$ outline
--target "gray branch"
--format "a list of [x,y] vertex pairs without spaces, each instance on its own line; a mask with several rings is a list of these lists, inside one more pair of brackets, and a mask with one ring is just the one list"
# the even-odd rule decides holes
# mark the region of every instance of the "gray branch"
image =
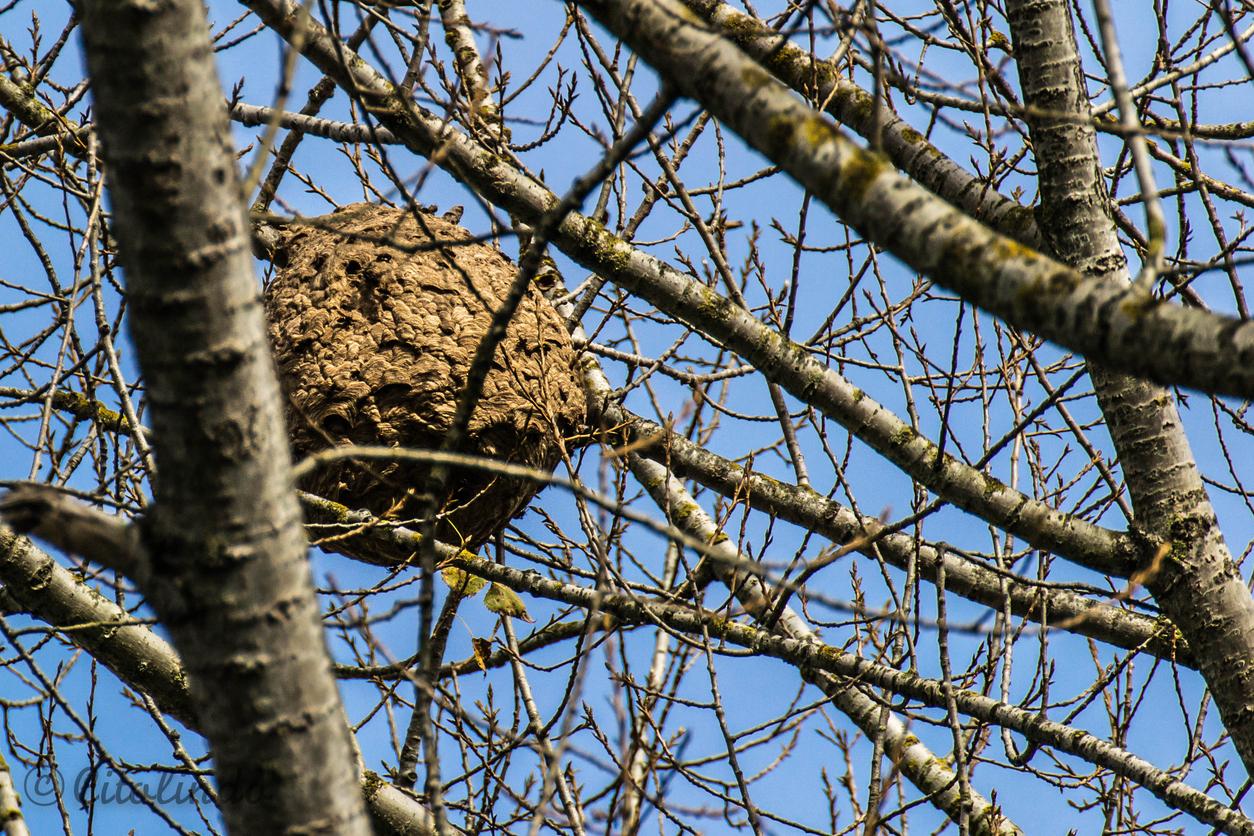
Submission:
[[[1248,773],[1254,771],[1254,716],[1249,707],[1254,691],[1254,670],[1232,661],[1254,659],[1254,600],[1224,541],[1171,393],[1138,379],[1090,365],[1090,375],[1128,487],[1138,527],[1170,544],[1171,552],[1146,579],[1146,586],[1187,638]],[[1006,5],[1026,101],[1038,113],[1062,114],[1062,118],[1037,115],[1028,118],[1039,173],[1042,226],[1051,248],[1095,280],[1113,287],[1128,286],[1127,265],[1111,219],[1094,131],[1089,116],[1088,94],[1066,0],[1012,0]],[[1171,345],[1162,345],[1157,353],[1171,353]]]
[[305,540],[293,486],[278,384],[269,354],[226,112],[215,70],[204,6],[197,0],[105,3],[89,0],[80,5],[81,28],[114,210],[114,227],[126,276],[131,328],[148,395],[158,470],[154,480],[155,505],[143,523],[143,542],[152,560],[144,590],[186,663],[197,718],[214,757],[227,829],[238,833],[371,832],[355,773],[356,759],[331,670],[305,554]]
[[861,149],[739,48],[693,16],[680,0],[586,0],[582,5],[682,91],[698,101],[771,161],[777,164],[867,238],[939,284],[1006,321],[1125,373],[1218,394],[1254,397],[1254,323],[1158,301],[1133,288],[1087,276],[988,228],[896,171],[884,156]]
[[[1127,574],[1140,555],[1115,533],[1052,508],[947,455],[937,467],[937,447],[832,369],[734,303],[610,233],[602,224],[572,211],[550,240],[576,261],[644,299],[744,357],[768,379],[832,417],[911,476],[948,501],[1039,547],[1104,573]],[[311,22],[304,28],[301,44],[306,56],[345,88],[359,91],[380,119],[412,150],[429,157],[488,199],[533,224],[558,201],[544,185],[525,175],[436,116],[395,98],[391,85],[365,62],[337,44],[324,29]],[[245,0],[245,4],[285,38],[293,38],[297,9],[283,0]]]

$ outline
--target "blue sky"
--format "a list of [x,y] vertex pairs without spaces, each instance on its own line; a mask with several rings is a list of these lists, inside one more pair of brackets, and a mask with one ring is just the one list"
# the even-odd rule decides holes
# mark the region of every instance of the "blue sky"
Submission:
[[[44,670],[69,669],[59,689],[114,755],[132,763],[169,762],[171,742],[130,705],[108,672],[50,642],[37,651]],[[1145,658],[1133,665],[1124,686],[1132,692],[1149,682],[1124,744],[1160,767],[1178,763],[1203,690],[1200,677],[1184,670],[1176,680]],[[755,799],[821,829],[820,769],[839,775],[844,767],[826,734],[851,725],[829,706],[825,722],[809,721],[793,742],[793,757],[754,785]],[[779,714],[793,699],[805,706],[820,696],[779,661],[728,657],[716,660],[722,697],[736,729],[749,729]],[[515,79],[538,64],[563,22],[564,7],[548,0],[470,6],[509,34],[498,41]],[[1031,829],[1048,803],[1048,832],[1093,828],[1095,819],[1042,796],[1043,783],[990,763],[975,773],[977,789],[994,791],[1009,814]],[[844,466],[862,512],[897,520],[910,512],[912,488],[907,478],[855,441]],[[580,699],[602,718],[611,718],[621,690],[607,672],[619,654],[630,659],[637,679],[643,678],[653,643],[653,631],[642,629],[615,635],[590,656]],[[808,335],[821,325],[860,262],[837,253],[806,253],[794,335]],[[265,35],[218,54],[224,88],[242,80],[242,101],[269,105],[281,54],[276,38]],[[843,371],[852,381],[900,415],[909,409],[902,387],[872,366],[892,360],[892,343],[881,333],[845,347]],[[524,155],[524,163],[559,193],[598,158],[600,145],[575,130]],[[388,157],[403,178],[422,179],[422,202],[468,207],[462,223],[476,233],[488,229],[487,217],[464,187],[395,146]],[[794,223],[803,192],[779,175],[726,195],[731,217]],[[823,544],[796,527],[733,510],[725,528],[746,533],[748,543],[769,544],[766,560],[782,567],[798,552],[813,555]],[[351,162],[331,143],[308,139],[295,162],[338,202],[363,199]],[[1058,694],[1082,690],[1094,677],[1087,641],[1053,630],[1048,647]],[[1207,398],[1193,395],[1183,413],[1201,468],[1223,482],[1228,467]],[[959,320],[959,304],[938,299],[902,327],[914,329],[934,362],[946,362]],[[0,214],[0,236],[5,252],[0,279],[38,288],[44,268],[8,214]],[[869,604],[882,604],[886,590],[875,563],[859,555],[822,575],[822,591],[835,599],[854,597],[853,565]],[[725,743],[706,710],[676,707],[667,719],[667,732],[687,729],[680,738],[685,757],[720,753]],[[104,804],[88,822],[81,811],[64,811],[77,830],[155,832],[161,825],[147,811],[123,804]],[[532,671],[542,712],[549,717],[566,698],[571,647],[563,644],[536,654],[534,664],[557,666],[553,672]],[[464,706],[497,701],[504,721],[516,712],[508,668],[462,677],[458,684]],[[927,521],[927,538],[987,550],[990,536],[985,525],[951,508]],[[710,447],[730,457],[772,442],[778,433],[772,426],[726,416]],[[379,582],[386,572],[317,553],[312,564],[323,588],[360,589]],[[1145,74],[1155,43],[1143,15],[1121,11],[1121,42],[1131,78]],[[1238,498],[1217,489],[1211,493],[1231,547],[1238,553],[1254,538],[1251,510]],[[31,12],[38,12],[47,33],[56,32],[67,11],[59,2],[22,3],[0,18],[0,33],[19,45]],[[470,655],[470,638],[494,634],[494,619],[475,601],[464,606],[448,647],[450,660]],[[398,659],[413,653],[416,621],[412,607],[376,626],[376,637]],[[957,349],[964,368],[970,366],[979,328],[982,350],[993,356],[993,321],[967,308]],[[393,729],[380,711],[359,735],[368,768],[383,769]],[[794,251],[776,234],[762,234],[759,244],[768,284],[786,279]],[[0,435],[0,479],[19,480],[30,476],[32,454],[12,436]],[[807,244],[840,246],[849,234],[820,204],[812,202]],[[765,382],[751,376],[734,383],[727,404],[736,411],[769,412]],[[692,391],[666,378],[655,378],[654,396],[661,411],[682,417],[692,411]],[[0,314],[0,328],[10,342],[20,341],[47,324],[46,310]],[[706,141],[681,171],[689,185],[719,182],[718,161]],[[729,181],[761,168],[765,163],[725,130]],[[593,788],[602,780],[593,762],[604,758],[586,732],[570,739],[572,756]],[[916,278],[887,255],[876,261],[887,298],[904,296]],[[700,271],[702,247],[694,232],[648,249],[671,263],[689,254]],[[976,152],[958,124],[938,127],[932,139],[961,163]],[[570,496],[550,488],[537,502],[569,531],[579,531]],[[330,207],[289,177],[280,196],[295,212],[322,213]],[[1022,641],[1015,658],[1016,698],[1031,688],[1039,646]],[[371,686],[347,683],[342,691],[354,722],[373,712],[378,694]],[[63,812],[36,804],[38,784],[27,786],[27,818],[38,832],[59,827]],[[955,407],[951,422],[976,447],[983,426],[978,403]],[[23,741],[37,740],[41,712],[13,705],[7,719]],[[642,351],[661,351],[679,334],[672,325],[641,323]],[[984,637],[956,632],[948,638],[956,669],[983,649]],[[87,746],[58,744],[63,775],[73,776],[90,763]],[[643,241],[667,238],[679,228],[673,214],[659,213],[637,235]],[[948,729],[916,722],[911,729],[942,755],[953,745]],[[970,69],[938,49],[926,56],[932,72],[969,76]],[[955,623],[979,623],[988,612],[950,596],[949,617]],[[939,675],[934,633],[921,631],[920,673]],[[76,45],[69,48],[53,74],[71,85],[82,77]],[[744,755],[746,772],[767,769],[780,751],[774,742]],[[627,541],[641,555],[663,556],[665,541],[638,530]],[[813,475],[816,489],[848,502],[834,470],[818,468]],[[546,84],[536,85],[512,112],[547,113]],[[729,261],[737,267],[749,256],[749,228],[729,234]],[[1076,722],[1108,737],[1109,722],[1099,699]],[[708,680],[694,673],[687,678],[680,696],[699,702],[710,699]],[[0,693],[15,701],[30,697],[35,687],[8,672]],[[32,185],[28,197],[50,217],[62,210],[56,194]],[[64,285],[77,277],[69,247],[49,253]],[[987,428],[994,438],[1011,426],[1010,409],[996,401]],[[676,778],[669,791],[674,804],[699,803],[703,794]],[[791,480],[793,471],[780,456],[763,456],[755,468]],[[574,111],[591,123],[600,118],[594,95],[584,87]],[[318,74],[302,63],[294,81],[296,107]],[[539,625],[563,612],[550,602],[526,600]],[[1207,292],[1226,280],[1216,271],[1199,280],[1199,290],[1222,309],[1224,296]],[[1092,398],[1068,404],[1081,424],[1098,419]],[[1198,119],[1215,122],[1233,118],[1217,95]],[[1105,581],[1072,566],[1051,575],[1103,586]],[[65,735],[82,735],[75,722],[57,709],[51,725]],[[865,741],[854,748],[863,795],[870,749]],[[919,414],[921,428],[935,439],[940,417],[924,405]],[[1235,462],[1252,460],[1247,439],[1226,439]],[[570,286],[584,280],[585,272],[554,252]],[[233,4],[210,4],[216,26],[240,14]],[[834,624],[821,634],[838,645],[853,634],[845,624]],[[518,525],[538,537],[546,536],[539,515],[530,512]],[[595,485],[600,460],[593,449],[580,472]],[[934,589],[926,586],[917,604],[924,615],[935,613]],[[989,467],[997,477],[1009,480],[1009,455],[1003,452]],[[171,808],[191,829],[202,829],[191,806]],[[655,407],[638,389],[627,405],[646,415]],[[524,142],[542,133],[539,125],[517,125],[514,140]],[[804,438],[809,460],[824,463],[819,438]],[[573,68],[582,58],[569,41],[557,61]],[[655,86],[643,67],[636,97],[645,102]],[[926,809],[911,814],[916,828],[940,824]],[[253,144],[258,131],[236,127],[237,147]],[[809,617],[839,622],[845,615],[814,606]],[[832,425],[826,441],[839,450],[846,444],[844,431]],[[331,118],[349,117],[341,97],[324,111]],[[70,486],[91,487],[94,475],[88,470],[70,479]],[[899,100],[894,103],[923,128],[921,111]],[[1106,165],[1119,154],[1114,139],[1102,140]],[[634,180],[625,194],[628,214],[641,193]],[[204,754],[194,733],[181,738],[193,755]],[[713,357],[715,349],[690,340],[690,353]],[[30,385],[5,368],[0,385]],[[1045,365],[1062,355],[1047,345],[1037,355]],[[1048,451],[1067,441],[1044,435],[1036,441]],[[624,368],[606,363],[612,383],[623,383]],[[0,287],[0,306],[25,295]],[[1101,522],[1120,529],[1126,522],[1111,510]],[[88,299],[75,313],[80,322],[92,322]],[[708,511],[722,506],[709,494],[697,494]],[[1100,430],[1089,434],[1108,456],[1108,442]],[[924,370],[916,357],[902,361],[913,375]],[[121,358],[128,375],[133,371],[124,337]],[[346,646],[333,635],[332,648],[346,662]],[[1204,787],[1208,776],[1195,769],[1189,782]],[[59,341],[51,339],[40,356],[51,359]],[[1030,575],[1037,571],[1033,557],[1017,570]],[[15,617],[12,626],[35,629],[36,623]],[[762,291],[748,288],[749,302],[762,302]],[[399,602],[416,591],[404,588],[391,595]],[[922,4],[892,3],[903,14]],[[403,710],[393,718],[402,730],[409,717]],[[1221,151],[1200,146],[1217,165]],[[683,102],[675,111],[686,116],[693,106]],[[1189,16],[1175,4],[1181,28]],[[1204,215],[1189,220],[1205,232]],[[1206,728],[1218,730],[1212,708]],[[726,826],[713,818],[707,833]],[[1033,194],[1029,177],[1016,181]],[[643,497],[636,508],[655,511]],[[252,163],[255,145],[240,162]],[[725,767],[709,766],[726,780]],[[1137,206],[1128,215],[1141,224]]]

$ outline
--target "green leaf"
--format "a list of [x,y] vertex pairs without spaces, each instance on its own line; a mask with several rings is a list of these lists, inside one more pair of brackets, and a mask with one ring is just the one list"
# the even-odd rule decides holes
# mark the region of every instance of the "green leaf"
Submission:
[[454,591],[466,597],[475,596],[487,583],[484,579],[469,573],[452,565],[444,567],[441,571],[441,575],[446,584]]
[[517,618],[528,623],[534,623],[534,619],[529,615],[521,598],[516,592],[509,588],[496,583],[492,583],[485,597],[484,604],[491,612],[510,617]]

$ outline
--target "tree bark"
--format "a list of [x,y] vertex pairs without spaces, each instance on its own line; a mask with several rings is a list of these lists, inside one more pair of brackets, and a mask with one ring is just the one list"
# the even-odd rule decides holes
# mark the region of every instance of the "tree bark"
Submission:
[[[1254,322],[1152,300],[1135,290],[1092,279],[985,226],[895,171],[885,157],[860,149],[735,46],[712,32],[677,0],[632,0],[611,4],[589,0],[582,4],[690,97],[694,97],[866,237],[938,283],[1011,324],[1130,373],[1219,394],[1254,397]],[[434,159],[489,200],[531,222],[555,199],[539,182],[524,183],[512,166],[484,149],[463,157],[468,140],[449,127],[448,122],[398,97],[392,84],[316,26],[309,26],[300,48],[315,65],[366,101],[374,116],[412,150]],[[572,212],[550,240],[574,259],[620,284],[613,264],[625,254],[599,252],[609,243],[604,228]],[[299,8],[283,0],[243,0],[265,23],[291,41],[298,24]]]
[[860,148],[729,41],[720,37],[678,0],[581,0],[581,4],[680,90],[696,100],[868,238],[932,280],[1009,323],[1128,373],[1220,394],[1254,397],[1254,323],[1156,301],[1132,288],[1104,282],[1071,269],[987,227],[894,170],[887,157]]
[[877,137],[883,152],[911,179],[993,229],[1029,247],[1040,249],[1043,243],[1031,209],[999,193],[942,152],[889,107],[885,101],[846,78],[835,61],[822,60],[746,14],[719,0],[682,0],[687,5],[787,85],[818,104],[839,123],[866,138]]
[[[1254,774],[1254,600],[1230,556],[1199,473],[1172,395],[1159,387],[1090,363],[1090,375],[1125,477],[1138,528],[1168,542],[1171,551],[1145,583],[1163,609],[1186,636],[1247,770]],[[1037,220],[1052,250],[1085,274],[1119,286],[1129,282],[1127,267],[1110,214],[1070,13],[1065,0],[1009,0],[1007,10],[1025,101],[1031,109],[1027,117],[1039,173],[1040,203]]]
[[[1100,572],[1127,574],[1135,553],[1128,537],[1063,513],[996,480],[949,455],[936,465],[937,446],[800,346],[706,286],[617,237],[596,221],[571,211],[550,240],[575,261],[642,298],[758,366],[765,377],[834,419],[921,483],[950,502],[1040,547]],[[364,62],[342,48],[320,27],[310,24],[302,41],[306,56],[347,89],[355,89],[370,102],[374,115],[414,152],[430,157],[486,198],[534,224],[558,199],[546,187],[455,130],[444,120],[394,98],[391,86]],[[297,10],[282,0],[244,0],[266,23],[286,37],[292,37]]]
[[693,480],[726,496],[737,496],[749,506],[823,535],[834,543],[866,542],[856,550],[934,582],[943,568],[947,591],[998,609],[1009,598],[1011,612],[1031,620],[1047,623],[1052,629],[1066,629],[1118,647],[1141,650],[1189,667],[1197,667],[1190,650],[1174,625],[1066,589],[1042,587],[1001,573],[905,532],[884,533],[884,525],[877,518],[862,515],[807,488],[784,483],[728,460],[617,405],[609,402],[602,407],[603,423],[622,433],[625,445],[639,445],[641,455],[666,465],[675,474]]
[[155,506],[144,523],[144,543],[150,559],[139,580],[187,665],[195,711],[213,753],[226,827],[232,833],[370,833],[357,783],[353,749],[331,672],[305,555],[305,542],[293,487],[278,386],[269,354],[222,91],[217,81],[205,12],[199,0],[84,1],[82,28],[127,287],[132,335],[146,381],[158,471],[154,479]]

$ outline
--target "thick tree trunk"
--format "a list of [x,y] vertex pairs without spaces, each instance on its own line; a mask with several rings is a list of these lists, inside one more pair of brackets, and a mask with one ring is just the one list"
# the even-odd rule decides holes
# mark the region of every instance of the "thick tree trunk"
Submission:
[[196,712],[214,757],[226,825],[231,833],[367,834],[369,826],[354,773],[354,753],[330,669],[308,570],[299,508],[294,495],[278,387],[268,348],[221,88],[216,78],[207,23],[200,0],[132,0],[118,3],[84,2],[82,26],[121,253],[126,271],[131,328],[147,387],[157,464],[154,509],[144,524],[144,540],[150,559],[139,580],[187,665]]
[[[1091,375],[1126,481],[1139,529],[1166,540],[1171,550],[1145,582],[1158,602],[1187,638],[1248,771],[1254,772],[1254,602],[1224,543],[1171,394],[1149,383],[1091,365]],[[1054,254],[1085,273],[1123,284],[1130,280],[1109,209],[1071,17],[1065,0],[1009,0],[1007,9],[1025,102],[1032,109],[1027,117],[1039,173],[1040,202],[1037,221]],[[1046,118],[1042,113],[1062,113],[1064,118]]]

